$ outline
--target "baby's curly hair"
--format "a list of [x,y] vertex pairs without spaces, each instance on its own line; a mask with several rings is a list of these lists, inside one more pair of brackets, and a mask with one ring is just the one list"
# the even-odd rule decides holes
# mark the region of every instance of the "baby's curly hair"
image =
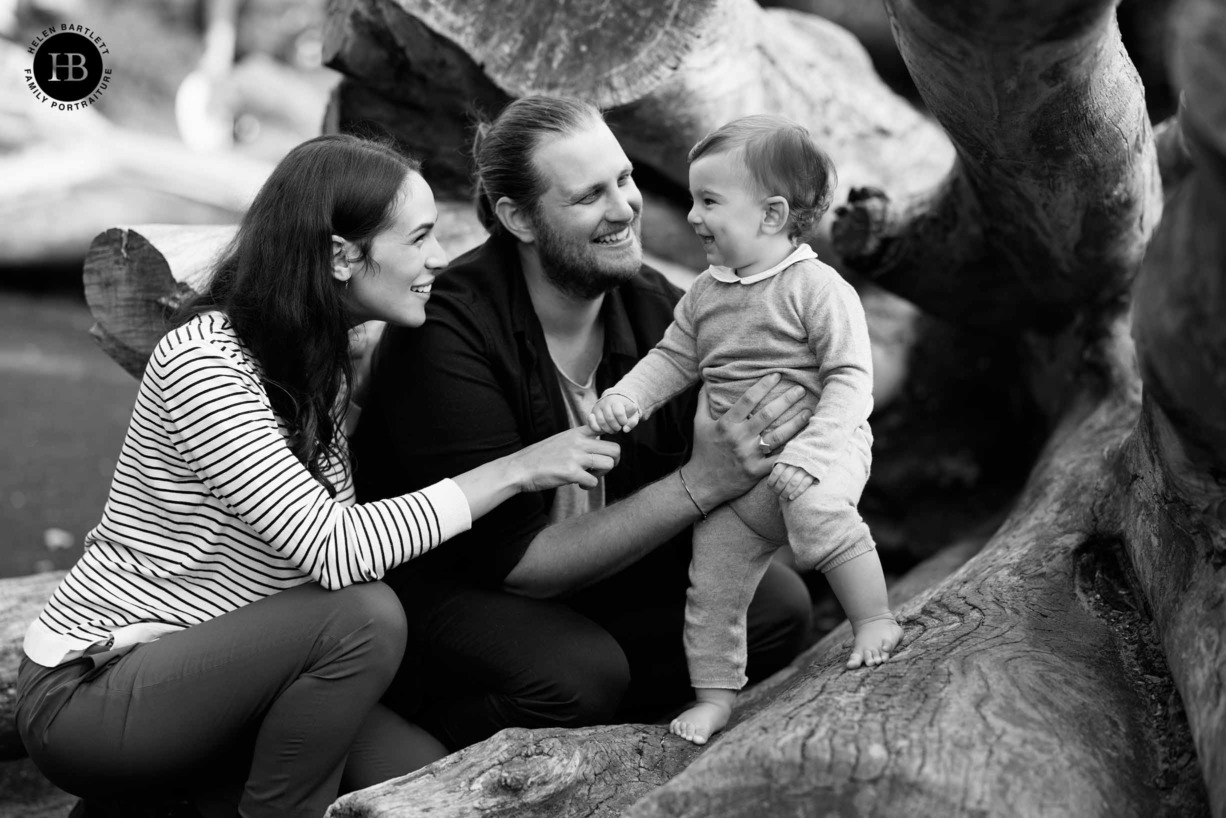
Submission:
[[689,152],[688,160],[691,164],[702,156],[741,150],[746,168],[763,193],[768,196],[781,195],[787,200],[790,211],[786,234],[795,243],[800,241],[830,206],[837,179],[833,164],[827,155],[816,145],[807,128],[785,117],[763,114],[743,117],[730,122],[703,137]]

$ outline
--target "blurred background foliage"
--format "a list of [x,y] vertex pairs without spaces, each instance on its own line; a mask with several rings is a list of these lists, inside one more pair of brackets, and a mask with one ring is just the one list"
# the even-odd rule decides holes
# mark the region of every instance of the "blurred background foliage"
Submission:
[[[273,164],[293,145],[319,132],[329,93],[340,76],[320,63],[324,0],[0,0],[0,452],[0,578],[70,566],[80,553],[82,540],[99,518],[138,384],[97,349],[88,331],[92,322],[81,293],[81,264],[92,237],[113,225],[152,223],[234,223]],[[78,111],[55,111],[41,105],[24,85],[30,44],[44,29],[66,23],[86,25],[105,40],[113,78],[95,106]]]

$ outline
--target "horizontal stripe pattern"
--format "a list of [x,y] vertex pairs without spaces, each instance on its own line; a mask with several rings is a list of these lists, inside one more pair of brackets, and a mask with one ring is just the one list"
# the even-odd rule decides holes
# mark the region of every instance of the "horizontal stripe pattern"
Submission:
[[200,315],[165,336],[154,351],[143,378],[102,519],[86,537],[85,551],[26,634],[25,651],[37,663],[52,667],[99,644],[117,648],[208,620],[271,594],[312,580],[331,590],[382,577],[388,569],[419,556],[472,525],[466,498],[453,481],[446,480],[409,495],[356,505],[344,442],[324,471],[338,490],[334,499],[289,450],[285,423],[274,414],[256,363],[237,338],[224,314]]

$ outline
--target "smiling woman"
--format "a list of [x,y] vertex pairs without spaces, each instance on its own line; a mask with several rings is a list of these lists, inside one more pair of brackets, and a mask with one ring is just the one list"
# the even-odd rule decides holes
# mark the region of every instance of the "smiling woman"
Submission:
[[435,234],[438,213],[430,187],[417,172],[409,172],[397,196],[396,214],[387,228],[373,239],[367,262],[359,267],[350,262],[359,252],[352,242],[340,236],[332,236],[334,262],[339,268],[334,275],[346,285],[345,299],[351,316],[358,321],[379,320],[404,326],[419,327],[425,320],[425,304],[429,296],[431,284],[449,261]]
[[[437,207],[416,163],[383,144],[346,136],[324,136],[300,144],[281,161],[260,190],[203,292],[155,348],[145,372],[101,521],[86,538],[84,552],[25,635],[16,721],[29,755],[54,784],[88,799],[121,800],[115,814],[130,814],[130,800],[172,796],[251,816],[321,816],[341,786],[366,786],[440,758],[444,748],[424,731],[376,704],[405,652],[406,628],[401,604],[380,579],[386,571],[433,549],[518,492],[578,483],[589,487],[617,461],[618,446],[583,430],[569,430],[412,493],[356,505],[343,426],[350,386],[349,330],[367,318],[420,327],[431,283],[448,261],[434,234]],[[117,693],[128,703],[121,713],[110,704]]]

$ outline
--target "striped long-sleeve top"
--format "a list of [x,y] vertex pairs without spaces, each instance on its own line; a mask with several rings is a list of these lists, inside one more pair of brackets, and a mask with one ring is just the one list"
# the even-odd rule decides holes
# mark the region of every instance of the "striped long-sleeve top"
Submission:
[[25,635],[24,650],[33,661],[50,667],[84,654],[127,647],[210,619],[284,589],[314,581],[331,590],[376,578],[472,526],[466,497],[452,480],[443,480],[418,492],[372,503],[355,504],[345,442],[324,471],[337,490],[333,498],[290,451],[285,423],[274,413],[254,358],[238,339],[224,314],[213,312],[196,317],[164,337],[154,350],[141,385],[100,524],[86,536],[84,552]]

